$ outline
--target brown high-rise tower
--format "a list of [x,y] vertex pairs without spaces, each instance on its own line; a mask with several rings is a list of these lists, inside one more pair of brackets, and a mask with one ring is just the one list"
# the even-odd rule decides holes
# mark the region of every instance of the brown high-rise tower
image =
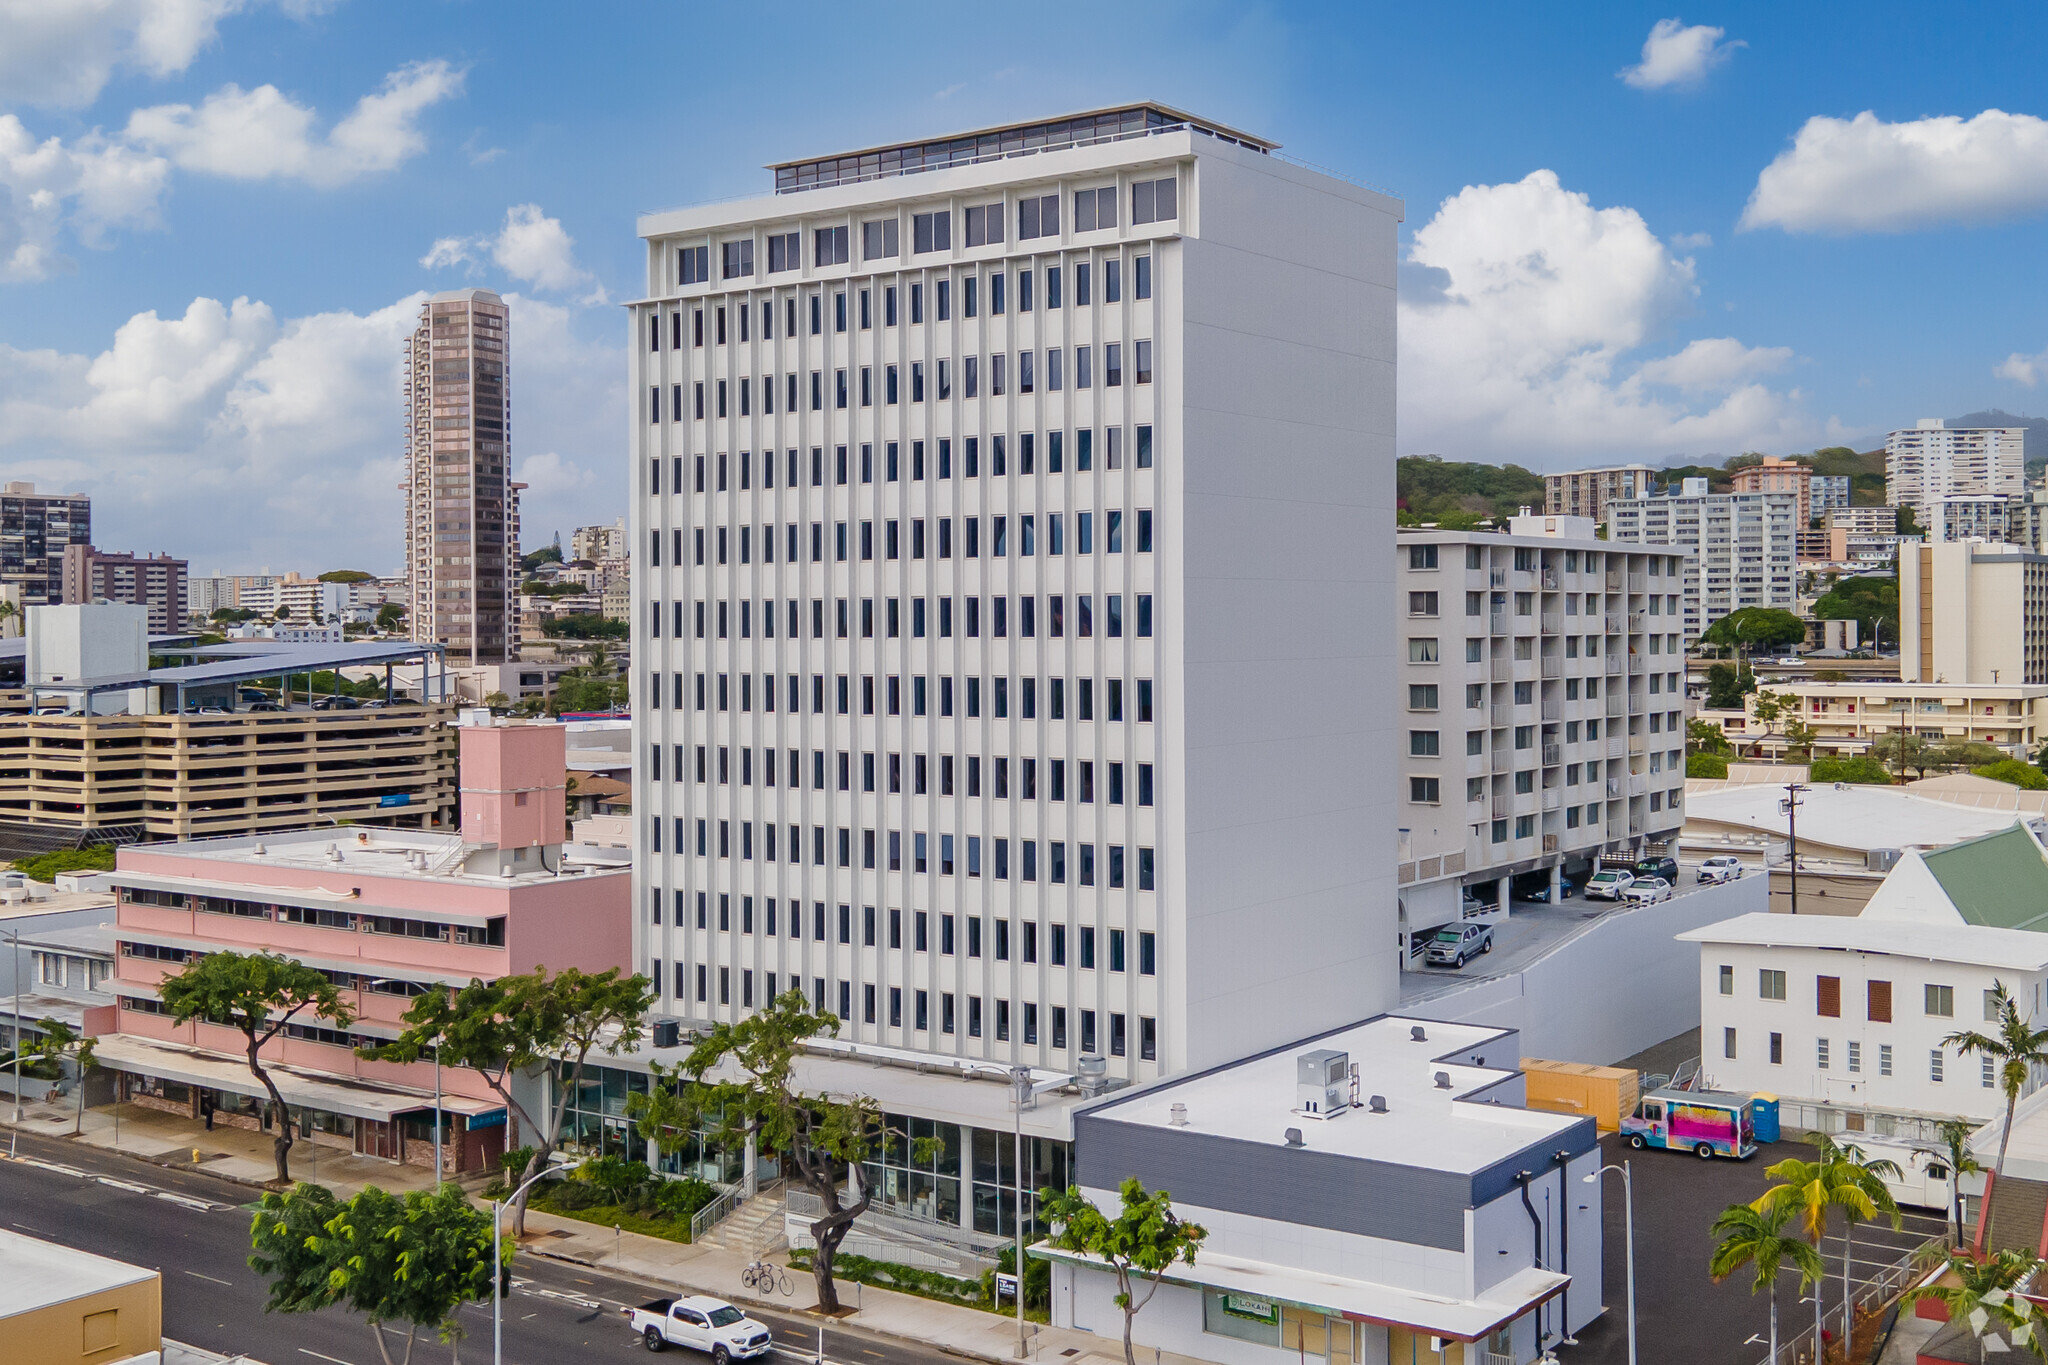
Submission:
[[407,480],[406,561],[409,584],[408,620],[411,638],[445,644],[450,666],[506,662],[517,658],[518,490],[510,475],[509,311],[499,295],[483,289],[439,293],[423,305],[420,323],[406,343]]

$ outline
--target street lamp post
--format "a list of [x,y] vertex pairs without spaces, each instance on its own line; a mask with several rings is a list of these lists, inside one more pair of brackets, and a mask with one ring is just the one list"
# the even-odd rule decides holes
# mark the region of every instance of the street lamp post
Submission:
[[493,1278],[492,1283],[493,1365],[502,1365],[502,1243],[501,1218],[504,1205],[517,1199],[519,1195],[535,1184],[558,1173],[559,1167],[548,1165],[518,1186],[503,1201],[493,1201]]
[[1628,1365],[1637,1365],[1637,1336],[1633,1226],[1632,1180],[1628,1162],[1624,1160],[1620,1165],[1605,1165],[1581,1178],[1584,1184],[1597,1184],[1600,1175],[1611,1172],[1620,1173],[1624,1183],[1626,1243],[1626,1295],[1628,1322]]

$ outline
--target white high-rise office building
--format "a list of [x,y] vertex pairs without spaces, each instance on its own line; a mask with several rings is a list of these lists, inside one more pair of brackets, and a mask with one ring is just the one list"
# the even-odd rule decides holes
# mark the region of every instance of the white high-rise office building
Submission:
[[1673,547],[1685,555],[1683,588],[1684,644],[1688,649],[1713,622],[1735,610],[1753,607],[1793,610],[1796,606],[1798,495],[1787,492],[1709,493],[1706,479],[1690,478],[1660,496],[1615,501],[1609,505],[1609,539],[1617,543]]
[[2017,498],[2024,494],[2024,428],[1947,428],[1941,419],[1920,419],[1913,428],[1890,432],[1886,444],[1886,502],[1913,507],[1917,524],[1935,540],[1966,539],[1972,529],[1959,525],[1957,535],[1945,534],[1942,501],[1957,494],[1978,498],[2001,495]]
[[775,194],[644,216],[648,296],[632,305],[633,488],[638,965],[660,979],[663,1009],[690,1019],[734,1019],[791,987],[844,1017],[850,1043],[982,1061],[1137,1080],[1242,1056],[1387,1009],[1399,991],[1394,880],[1392,567],[1396,200],[1274,156],[1274,143],[1148,104],[776,166]]

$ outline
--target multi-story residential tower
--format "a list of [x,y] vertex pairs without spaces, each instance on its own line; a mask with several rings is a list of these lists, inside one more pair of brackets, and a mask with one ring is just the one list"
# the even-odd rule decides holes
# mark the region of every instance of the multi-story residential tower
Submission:
[[1783,492],[1795,494],[1798,500],[1796,523],[1798,531],[1808,529],[1814,516],[1818,515],[1815,504],[1813,471],[1809,465],[1775,456],[1763,456],[1762,463],[1737,469],[1730,475],[1731,491],[1738,493]]
[[1681,557],[1661,547],[1620,546],[1596,539],[1590,518],[1521,516],[1511,519],[1508,533],[1401,531],[1395,549],[1404,645],[1400,661],[1404,736],[1399,772],[1400,896],[1404,929],[1414,934],[1460,916],[1460,889],[1531,871],[1579,871],[1605,854],[1634,854],[1671,838],[1683,823],[1685,716]]
[[1684,643],[1688,648],[1709,625],[1732,611],[1752,606],[1791,610],[1796,606],[1797,496],[1791,493],[1708,493],[1706,479],[1687,478],[1678,491],[1655,497],[1616,501],[1609,506],[1609,540],[1622,543],[1677,547],[1686,557],[1683,595]]
[[419,325],[406,342],[407,483],[406,562],[411,595],[407,617],[412,639],[445,644],[452,666],[502,663],[517,657],[518,635],[514,601],[519,569],[519,484],[511,480],[509,369],[509,310],[499,296],[485,289],[438,293],[423,305]]
[[1392,682],[1391,564],[1376,546],[1391,527],[1396,199],[1280,159],[1271,143],[1152,104],[778,165],[776,195],[643,217],[649,295],[632,306],[636,689],[637,965],[661,978],[665,1007],[693,1019],[732,1019],[791,987],[846,1019],[849,1043],[1132,1080],[1221,1061],[1384,1009],[1397,991],[1390,712],[1371,704]]
[[2024,491],[2024,428],[1947,428],[1941,419],[1920,419],[1913,428],[1890,432],[1886,444],[1886,502],[1913,507],[1917,525],[1944,540],[1938,529],[1939,504],[1951,495],[2021,495]]
[[0,490],[0,583],[20,588],[18,608],[63,603],[63,563],[66,546],[91,544],[90,498],[82,494],[39,493],[29,482],[8,482]]
[[90,545],[71,544],[63,553],[63,601],[76,604],[110,601],[145,606],[148,610],[148,628],[157,634],[185,629],[188,562],[162,553],[144,556],[127,553],[103,552]]
[[1829,476],[1814,475],[1811,480],[1811,516],[1824,519],[1831,511],[1850,509],[1853,501],[1853,490],[1850,476],[1844,475]]
[[612,525],[595,525],[576,528],[572,533],[570,557],[571,561],[586,561],[597,562],[609,559],[622,559],[627,555],[628,535],[625,518],[621,517]]
[[1614,499],[1644,497],[1650,494],[1656,475],[1646,464],[1583,469],[1545,476],[1546,514],[1586,517],[1597,523],[1606,521],[1606,504]]

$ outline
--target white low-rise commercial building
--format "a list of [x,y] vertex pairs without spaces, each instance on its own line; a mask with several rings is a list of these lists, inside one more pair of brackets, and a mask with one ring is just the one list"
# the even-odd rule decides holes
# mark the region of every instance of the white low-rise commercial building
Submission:
[[1981,1122],[2004,1110],[1995,1060],[1961,1053],[1945,1039],[1962,1030],[1996,1032],[1995,990],[2001,986],[2017,999],[2023,1016],[2048,1017],[2048,859],[2024,825],[1926,853],[1907,852],[1858,916],[1751,914],[1679,935],[1700,945],[1702,1070],[1714,1088],[1779,1095],[1785,1132],[1811,1129],[1903,1143],[1936,1144],[1938,1123],[1954,1116]]
[[[1103,1099],[1076,1113],[1075,1183],[1098,1207],[1114,1211],[1123,1179],[1172,1192],[1174,1212],[1209,1231],[1193,1263],[1173,1265],[1134,1325],[1135,1345],[1226,1365],[1289,1365],[1309,1357],[1336,1365],[1408,1365],[1420,1361],[1532,1360],[1601,1313],[1602,1190],[1586,1180],[1602,1163],[1593,1119],[1525,1110],[1518,1037],[1513,1030],[1383,1016],[1220,1068]],[[1123,1328],[1115,1278],[1100,1261],[1040,1245],[1030,1252],[1053,1261],[1052,1320],[1115,1340]]]

